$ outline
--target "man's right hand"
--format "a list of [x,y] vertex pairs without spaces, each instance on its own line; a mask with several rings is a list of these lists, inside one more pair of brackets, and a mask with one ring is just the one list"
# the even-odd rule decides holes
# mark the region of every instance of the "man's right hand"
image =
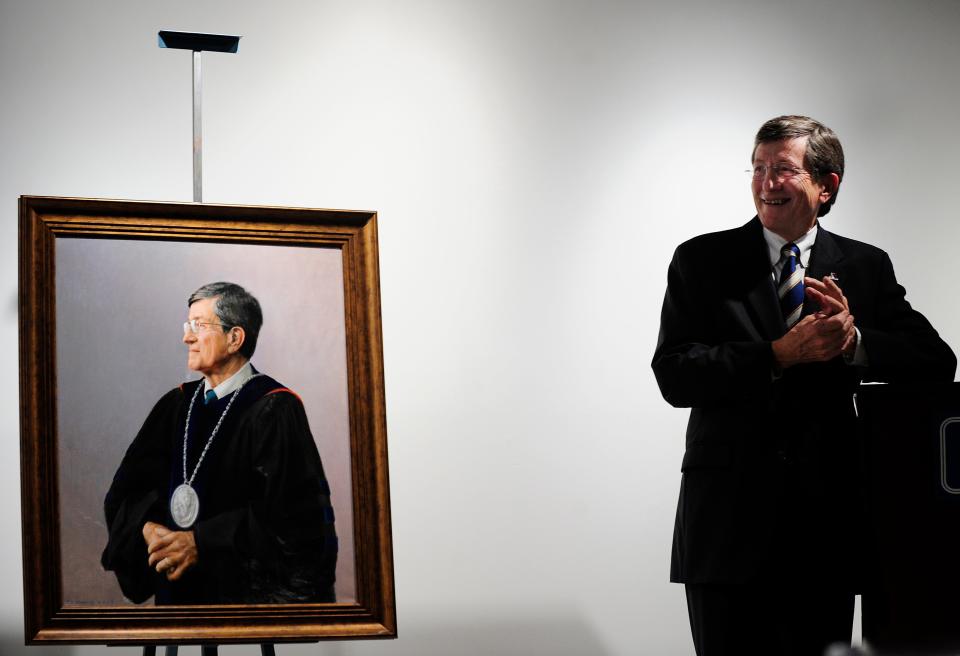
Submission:
[[848,341],[848,332],[853,329],[854,320],[847,310],[827,317],[819,317],[815,315],[809,315],[803,318],[781,338],[772,343],[775,360],[780,367],[785,369],[797,364],[815,362],[824,362],[841,355]]

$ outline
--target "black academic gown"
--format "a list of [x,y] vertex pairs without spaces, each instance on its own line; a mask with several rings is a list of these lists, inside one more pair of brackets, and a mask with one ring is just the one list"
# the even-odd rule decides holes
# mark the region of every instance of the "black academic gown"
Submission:
[[[260,376],[249,381],[239,392],[202,462],[192,484],[200,500],[199,515],[193,527],[199,562],[174,583],[150,568],[141,528],[149,520],[180,531],[170,515],[169,500],[174,489],[184,482],[183,463],[184,428],[190,402],[201,381],[190,382],[168,392],[156,404],[122,460],[104,502],[109,538],[102,556],[103,568],[114,571],[125,596],[138,604],[154,595],[157,604],[283,603],[333,602],[337,546],[330,492],[300,398],[270,377]],[[205,406],[201,391],[192,409],[188,441],[187,476],[191,476],[212,430],[233,394]]]

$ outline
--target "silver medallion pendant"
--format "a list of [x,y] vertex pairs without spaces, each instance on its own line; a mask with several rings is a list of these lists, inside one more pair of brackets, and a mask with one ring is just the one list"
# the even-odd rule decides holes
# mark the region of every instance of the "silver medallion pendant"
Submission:
[[185,529],[191,527],[196,520],[199,512],[199,500],[195,491],[190,485],[185,483],[178,486],[174,491],[170,500],[170,512],[173,519],[179,527]]

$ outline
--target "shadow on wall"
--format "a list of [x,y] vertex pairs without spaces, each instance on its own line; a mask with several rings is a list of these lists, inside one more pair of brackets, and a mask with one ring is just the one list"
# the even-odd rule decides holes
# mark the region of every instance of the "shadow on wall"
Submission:
[[[437,618],[437,625],[413,627],[406,630],[400,625],[400,636],[386,651],[393,656],[545,656],[606,656],[610,654],[591,627],[581,617],[571,614],[557,616],[504,618],[482,617],[475,620]],[[0,632],[0,653],[4,656],[78,656],[89,653],[101,653],[108,648],[63,646],[53,647],[23,647],[22,629],[4,627]],[[277,644],[277,656],[344,656],[365,651],[351,641],[314,644]],[[259,648],[252,645],[221,645],[218,651],[221,656],[244,656],[259,655]],[[140,648],[110,648],[108,656],[116,652],[116,656],[140,655]],[[200,656],[200,647],[193,645],[178,649],[181,656]],[[158,656],[162,656],[163,650],[157,649]]]
[[508,656],[604,656],[610,653],[600,640],[596,632],[583,618],[572,613],[558,614],[529,617],[519,616],[510,618],[478,617],[475,621],[464,618],[439,618],[435,625],[404,626],[401,613],[400,634],[394,649],[389,650],[393,656]]
[[24,645],[23,631],[22,627],[5,626],[0,629],[0,653],[4,656],[78,656],[80,648],[75,646],[60,646],[42,647],[32,646],[28,647]]

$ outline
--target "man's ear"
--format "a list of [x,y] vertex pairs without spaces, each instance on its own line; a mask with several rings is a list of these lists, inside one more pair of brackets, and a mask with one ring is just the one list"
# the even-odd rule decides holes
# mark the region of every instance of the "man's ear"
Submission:
[[242,327],[234,326],[229,331],[227,334],[227,342],[228,352],[232,354],[238,352],[242,346],[245,340],[245,332]]
[[838,189],[840,182],[839,176],[835,173],[828,173],[819,181],[823,188],[820,194],[820,199],[821,203],[824,203],[834,196]]

